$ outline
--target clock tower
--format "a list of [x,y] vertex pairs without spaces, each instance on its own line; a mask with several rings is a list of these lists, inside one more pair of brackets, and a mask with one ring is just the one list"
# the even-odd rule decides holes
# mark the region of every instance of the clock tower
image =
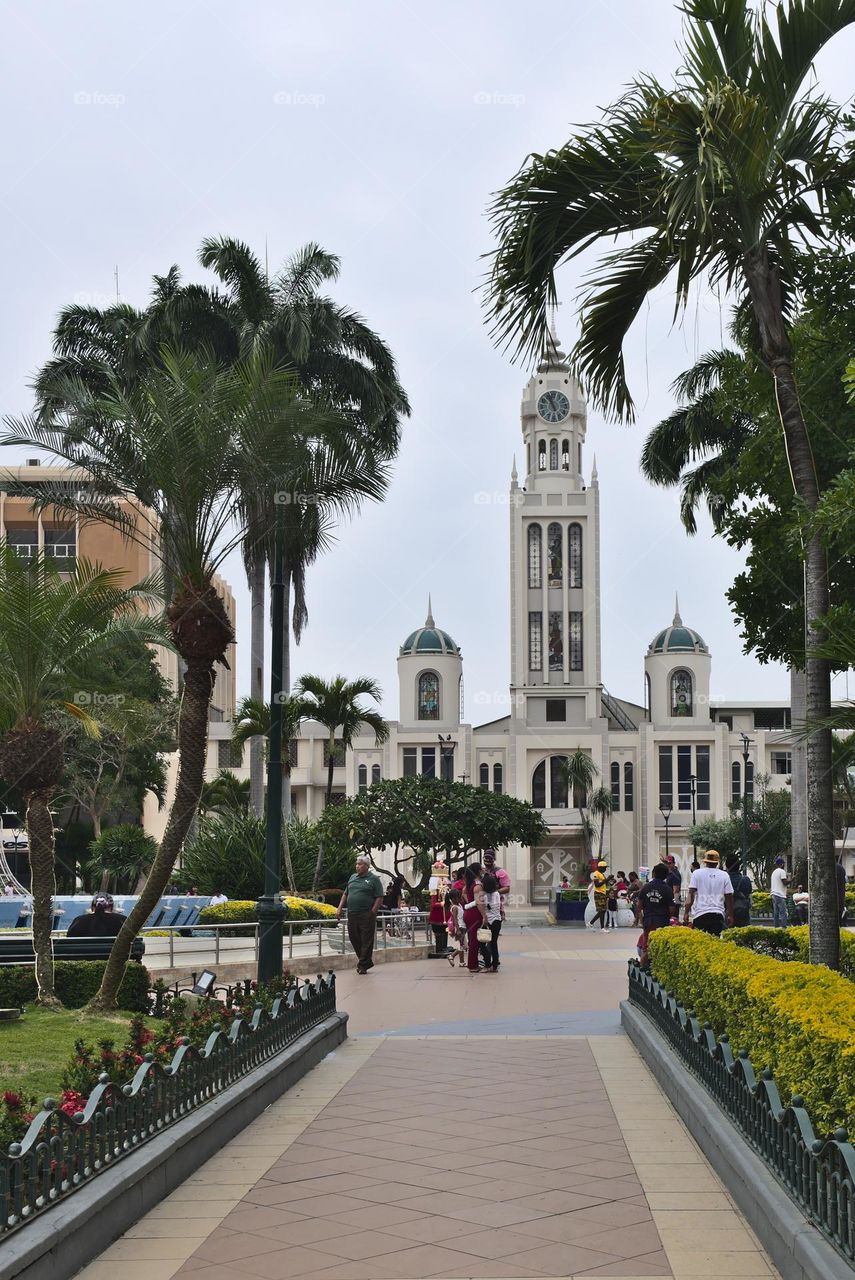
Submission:
[[513,718],[531,727],[590,727],[600,717],[599,494],[595,462],[588,480],[583,471],[583,448],[586,431],[586,408],[582,393],[552,329],[536,371],[524,389],[520,411],[526,473],[522,485],[514,463],[510,499],[511,579],[511,701]]

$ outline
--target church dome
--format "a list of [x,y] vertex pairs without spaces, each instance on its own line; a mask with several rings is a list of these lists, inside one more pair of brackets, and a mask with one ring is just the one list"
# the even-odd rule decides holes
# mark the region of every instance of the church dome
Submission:
[[458,646],[448,633],[436,627],[432,614],[431,604],[429,598],[428,612],[424,626],[412,632],[405,640],[400,650],[400,655],[443,654],[460,656],[460,650]]
[[650,643],[647,654],[708,653],[708,649],[702,637],[694,630],[684,625],[677,604],[674,617],[671,625],[658,633]]

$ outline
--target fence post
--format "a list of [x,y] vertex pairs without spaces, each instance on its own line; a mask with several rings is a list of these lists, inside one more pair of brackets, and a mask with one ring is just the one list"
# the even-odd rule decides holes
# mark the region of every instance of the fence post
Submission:
[[170,929],[169,932],[169,950],[170,968],[174,968],[174,930]]
[[215,963],[219,966],[220,956],[220,926],[215,924],[214,928],[215,932]]

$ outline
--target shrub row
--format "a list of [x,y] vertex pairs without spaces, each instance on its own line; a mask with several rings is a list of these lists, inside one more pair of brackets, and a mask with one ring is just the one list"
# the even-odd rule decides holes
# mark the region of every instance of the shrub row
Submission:
[[[60,960],[55,962],[55,986],[57,996],[67,1008],[79,1008],[86,1004],[99,989],[107,961]],[[0,1007],[16,1008],[35,1001],[38,995],[34,966],[0,965]],[[140,964],[132,962],[127,965],[118,996],[119,1008],[127,1011],[145,1013],[148,1008],[147,996],[150,980],[148,970]]]
[[[753,926],[725,931],[724,937],[738,946],[745,947],[757,954],[781,961],[792,961],[809,962],[809,929],[806,925],[785,929],[758,926]],[[855,935],[845,930],[841,930],[840,972],[851,981],[855,981]]]
[[694,1010],[701,1023],[709,1023],[717,1035],[728,1034],[734,1053],[745,1049],[757,1073],[769,1067],[786,1104],[794,1094],[800,1094],[818,1132],[828,1132],[843,1124],[855,1133],[855,991],[850,980],[823,967],[794,960],[784,963],[698,931],[676,928],[659,930],[650,937],[651,970],[658,981],[687,1009]]
[[[237,900],[211,907],[204,908],[199,915],[199,924],[232,925],[251,924],[257,921],[257,902]],[[297,922],[315,920],[336,919],[336,909],[324,903],[296,897],[286,897],[284,901],[286,908],[286,920]],[[222,930],[226,936],[246,936],[252,930]],[[299,923],[293,933],[303,932]]]
[[[752,907],[755,914],[760,916],[772,914],[772,910],[771,897],[770,893],[762,891],[754,891],[752,894]],[[855,890],[851,889],[847,889],[845,893],[845,902],[847,909],[851,912],[855,913]]]

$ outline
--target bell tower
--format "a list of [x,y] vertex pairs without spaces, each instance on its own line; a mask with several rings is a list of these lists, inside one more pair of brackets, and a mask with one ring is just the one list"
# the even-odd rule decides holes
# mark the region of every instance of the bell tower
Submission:
[[515,460],[511,481],[510,506],[511,571],[511,699],[513,716],[533,726],[550,724],[585,725],[600,716],[600,609],[599,490],[595,460],[586,479],[583,452],[586,433],[586,409],[584,398],[553,328],[549,333],[539,365],[523,390],[521,410],[525,478],[521,486]]

